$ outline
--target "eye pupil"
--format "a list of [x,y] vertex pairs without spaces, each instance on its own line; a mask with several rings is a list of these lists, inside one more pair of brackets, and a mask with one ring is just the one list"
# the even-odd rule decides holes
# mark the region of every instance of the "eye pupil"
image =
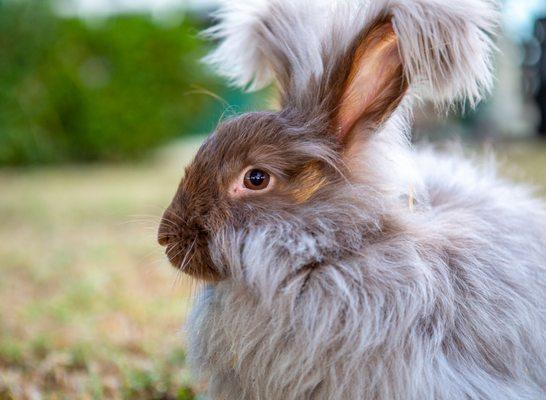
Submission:
[[252,185],[257,186],[261,185],[265,179],[265,174],[260,170],[254,169],[256,170],[252,170],[250,174],[249,179]]
[[244,183],[246,188],[253,190],[258,190],[265,189],[269,183],[270,177],[268,173],[262,170],[258,169],[251,169],[245,174]]

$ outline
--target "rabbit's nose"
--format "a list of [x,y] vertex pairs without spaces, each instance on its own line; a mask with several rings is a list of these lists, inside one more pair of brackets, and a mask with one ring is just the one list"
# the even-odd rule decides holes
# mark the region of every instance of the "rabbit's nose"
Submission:
[[163,246],[167,246],[171,242],[171,238],[173,238],[169,235],[162,235],[161,232],[158,235],[157,242],[158,240],[159,245]]
[[173,231],[173,227],[171,223],[164,218],[163,218],[160,223],[158,231],[157,238],[158,243],[162,246],[166,246],[170,244],[173,240],[173,238],[175,234]]

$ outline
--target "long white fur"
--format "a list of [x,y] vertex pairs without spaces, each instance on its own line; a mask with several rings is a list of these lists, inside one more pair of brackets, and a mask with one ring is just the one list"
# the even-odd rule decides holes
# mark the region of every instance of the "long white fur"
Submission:
[[[406,108],[402,108],[362,154],[362,168],[376,176],[365,182],[355,182],[336,196],[336,204],[319,204],[274,217],[244,232],[230,229],[219,232],[209,246],[216,264],[229,266],[231,278],[206,289],[188,322],[189,358],[196,372],[208,380],[211,399],[273,400],[322,399],[417,400],[538,400],[546,398],[546,213],[544,204],[534,199],[528,190],[498,179],[493,167],[478,167],[456,156],[439,155],[429,150],[412,151],[405,140]],[[332,49],[328,43],[328,29],[346,29],[338,46],[346,46],[359,27],[385,12],[392,14],[406,70],[415,91],[440,103],[466,99],[473,105],[491,87],[491,44],[489,36],[497,15],[493,3],[485,0],[375,0],[371,2],[345,1],[314,6],[311,1],[272,0],[278,7],[297,16],[294,31],[284,32],[282,45],[293,57],[295,87],[304,88],[309,80],[325,72],[321,49]],[[259,87],[274,78],[268,54],[262,52],[254,27],[270,15],[264,2],[229,2],[214,33],[222,42],[209,59],[238,84]],[[406,184],[415,184],[413,208],[402,195]],[[447,45],[457,58],[448,64],[441,60]],[[311,262],[319,262],[321,266],[308,275],[304,268]]]
[[[429,150],[415,155],[427,191],[416,195],[429,201],[416,203],[413,213],[402,203],[389,202],[376,188],[358,187],[344,195],[350,200],[311,208],[300,214],[282,216],[248,232],[222,231],[211,245],[218,265],[229,265],[232,278],[206,290],[188,322],[189,358],[197,374],[208,380],[211,399],[274,399],[487,400],[541,400],[546,393],[546,311],[544,302],[546,291],[546,214],[542,203],[532,199],[525,189],[500,181],[491,169],[480,169],[456,157],[439,157]],[[395,234],[381,238],[380,220],[392,217],[401,224]],[[307,278],[295,274],[311,260],[321,260],[324,264]],[[351,246],[357,255],[329,259],[330,255]]]
[[[260,34],[265,20],[275,25],[276,44],[283,49],[293,67],[298,89],[303,91],[312,76],[320,77],[324,70],[322,55],[334,46],[341,47],[348,45],[365,27],[379,15],[391,15],[398,38],[403,63],[414,93],[441,103],[466,99],[473,106],[490,90],[492,83],[492,40],[498,18],[497,6],[493,0],[375,0],[371,1],[357,0],[330,1],[326,0],[228,0],[217,16],[220,22],[207,32],[211,37],[220,40],[220,44],[205,60],[236,85],[253,89],[258,89],[270,83],[275,77],[271,66],[277,63]],[[272,10],[277,10],[285,16],[289,16],[289,24],[282,24],[282,18],[271,18]]]
[[322,23],[324,19],[325,2],[318,2],[315,7],[310,1],[282,2],[275,3],[265,0],[244,0],[235,2],[224,1],[224,5],[216,15],[220,22],[204,33],[209,37],[221,40],[220,45],[206,57],[205,61],[214,67],[218,73],[230,79],[234,85],[254,90],[262,88],[274,80],[274,73],[271,67],[275,60],[271,60],[271,54],[262,46],[263,41],[258,32],[263,22],[269,15],[270,8],[280,5],[285,14],[291,16],[290,25],[286,26],[283,21],[277,21],[281,28],[278,33],[277,43],[284,47],[284,51],[289,55],[291,63],[298,75],[295,79],[302,85],[306,84],[311,74],[322,75],[321,45],[324,33]]

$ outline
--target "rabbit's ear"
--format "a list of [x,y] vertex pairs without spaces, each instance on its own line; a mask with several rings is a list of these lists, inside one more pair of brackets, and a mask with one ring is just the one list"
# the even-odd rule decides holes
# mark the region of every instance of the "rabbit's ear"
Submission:
[[[335,115],[334,109],[342,104],[339,116],[345,131],[361,119],[361,114],[378,111],[380,105],[388,107],[378,121],[384,119],[397,104],[396,92],[402,96],[406,83],[410,92],[417,97],[429,99],[440,106],[466,100],[473,107],[492,86],[492,38],[499,19],[496,0],[222,0],[226,3],[217,16],[219,22],[206,32],[219,42],[218,47],[205,59],[221,74],[228,77],[236,86],[257,90],[275,80],[279,84],[282,105],[313,118],[324,113]],[[351,72],[348,76],[343,76],[349,59]],[[403,69],[404,77],[398,74],[399,68]]]
[[360,35],[349,50],[349,66],[348,70],[342,66],[341,71],[342,88],[339,103],[335,113],[335,125],[339,138],[343,141],[347,141],[348,137],[355,126],[365,123],[369,127],[377,127],[388,118],[401,101],[408,87],[398,47],[398,39],[389,20],[381,20],[373,24]]

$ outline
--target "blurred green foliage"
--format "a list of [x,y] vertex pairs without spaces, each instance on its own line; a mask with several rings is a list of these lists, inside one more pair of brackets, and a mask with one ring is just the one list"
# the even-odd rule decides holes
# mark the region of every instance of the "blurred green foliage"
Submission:
[[0,165],[16,165],[72,161],[123,160],[139,158],[155,147],[171,138],[210,128],[217,121],[203,122],[220,107],[219,101],[203,93],[209,90],[222,96],[234,96],[219,81],[210,76],[199,62],[206,49],[197,33],[203,28],[199,19],[188,13],[175,24],[159,24],[146,14],[120,15],[92,22],[70,17],[61,17],[52,12],[44,0],[5,2],[0,1]]

